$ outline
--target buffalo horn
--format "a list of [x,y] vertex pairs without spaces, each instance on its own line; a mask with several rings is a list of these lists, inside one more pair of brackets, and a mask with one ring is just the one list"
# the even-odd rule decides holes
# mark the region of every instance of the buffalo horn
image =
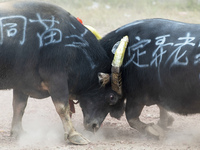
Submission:
[[128,40],[128,36],[124,36],[121,40],[117,49],[115,53],[114,58],[112,62],[111,77],[111,81],[112,89],[120,95],[122,95],[122,82],[120,68],[122,65],[123,61],[126,48],[128,44],[129,38]]

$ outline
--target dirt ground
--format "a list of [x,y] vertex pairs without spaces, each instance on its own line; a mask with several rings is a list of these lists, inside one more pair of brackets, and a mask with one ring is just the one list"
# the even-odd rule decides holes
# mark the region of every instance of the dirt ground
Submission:
[[[64,142],[63,131],[61,121],[56,111],[50,98],[39,100],[30,98],[23,118],[23,126],[27,134],[17,140],[10,137],[10,131],[12,116],[12,91],[0,91],[0,150],[200,150],[200,115],[182,116],[171,113],[171,114],[175,119],[174,124],[165,131],[166,135],[164,140],[160,141],[146,137],[130,127],[127,122],[125,116],[118,120],[112,118],[108,115],[99,131],[94,134],[85,130],[83,126],[83,117],[79,105],[76,105],[76,112],[73,116],[72,120],[76,129],[92,142],[90,144],[82,146],[69,144]],[[70,6],[69,11],[76,16],[82,18],[86,24],[92,25],[99,30],[102,35],[122,25],[135,20],[140,19],[153,17],[166,18],[190,22],[199,22],[199,11],[195,11],[196,15],[192,11],[186,12],[176,12],[177,9],[169,10],[165,11],[161,8],[160,10],[156,9],[156,6],[153,2],[153,5],[144,7],[134,5],[130,10],[121,8],[120,11],[112,9],[109,5],[105,5],[105,9],[101,10],[87,9],[82,10],[74,8]],[[147,123],[153,122],[157,123],[159,116],[159,111],[156,105],[150,107],[146,107],[141,114],[141,120]],[[94,14],[90,12],[94,10]]]
[[[12,114],[12,90],[7,91],[0,91],[0,150],[66,150],[133,150],[196,150],[200,149],[200,142],[199,115],[186,116],[182,116],[171,113],[175,119],[174,123],[166,132],[166,138],[160,141],[146,137],[135,130],[130,128],[124,116],[122,116],[121,120],[117,120],[112,118],[108,115],[103,124],[100,130],[95,134],[84,130],[83,123],[83,118],[82,113],[80,107],[76,104],[76,112],[73,116],[73,123],[76,129],[91,141],[91,143],[87,145],[82,146],[74,145],[64,143],[63,136],[63,130],[61,122],[56,112],[52,102],[50,98],[39,100],[30,98],[24,115],[23,122],[23,126],[27,133],[27,134],[16,140],[10,137],[9,134],[11,124]],[[147,123],[152,122],[156,123],[159,118],[159,111],[156,105],[150,107],[146,107],[143,111],[140,119]]]

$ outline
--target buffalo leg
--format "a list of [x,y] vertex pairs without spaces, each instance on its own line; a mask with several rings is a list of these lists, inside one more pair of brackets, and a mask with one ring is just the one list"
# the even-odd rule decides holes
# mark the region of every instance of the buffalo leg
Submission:
[[158,105],[158,106],[160,110],[160,120],[158,121],[158,125],[164,129],[168,128],[167,127],[172,125],[174,120],[174,118],[170,115],[169,114],[166,110],[166,108],[165,110],[162,106]]
[[76,144],[88,144],[89,142],[89,140],[88,140],[81,135],[80,133],[76,132],[76,130],[75,130],[71,121],[70,113],[70,109],[69,105],[67,106],[64,105],[64,104],[56,102],[54,102],[54,104],[59,115],[62,121],[65,133],[65,140],[67,140],[68,139],[71,143]]
[[11,136],[17,137],[22,133],[24,132],[22,126],[22,119],[26,105],[27,105],[28,95],[23,94],[22,92],[15,89],[13,89],[13,115],[11,131]]
[[[65,83],[64,80],[65,82],[64,78],[66,77],[62,77],[58,79],[52,78],[48,84],[47,85],[49,89],[49,92],[51,96],[57,112],[59,115],[62,121],[64,129],[65,135],[65,140],[69,140],[71,143],[76,144],[88,144],[89,142],[89,141],[76,131],[74,128],[70,118],[70,112],[69,99],[69,95],[68,90],[67,79]],[[63,80],[58,80],[61,79]]]
[[133,128],[134,128],[140,132],[144,134],[146,134],[158,139],[159,139],[163,138],[164,134],[164,132],[159,126],[152,123],[148,124],[146,124],[141,121],[140,121],[139,117],[141,113],[144,106],[144,105],[136,103],[132,100],[127,98],[126,111],[125,110],[126,114],[126,117],[130,126]]

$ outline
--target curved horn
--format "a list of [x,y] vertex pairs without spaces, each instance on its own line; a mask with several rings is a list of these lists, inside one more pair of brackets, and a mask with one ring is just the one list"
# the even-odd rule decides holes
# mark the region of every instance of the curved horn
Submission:
[[94,34],[98,41],[99,40],[102,38],[95,28],[92,27],[88,25],[83,25]]
[[129,38],[128,40],[128,36],[124,36],[121,40],[117,49],[115,53],[114,58],[112,64],[111,74],[112,84],[112,89],[120,95],[122,95],[122,82],[120,68],[123,62],[125,51],[128,44]]

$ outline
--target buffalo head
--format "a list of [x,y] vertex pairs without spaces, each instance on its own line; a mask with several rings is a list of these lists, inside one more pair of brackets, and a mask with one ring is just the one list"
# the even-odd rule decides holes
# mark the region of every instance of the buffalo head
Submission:
[[[124,36],[126,37],[122,38],[117,49],[116,50],[114,58],[112,62],[112,65],[111,74],[101,73],[98,74],[99,80],[100,85],[101,83],[101,89],[98,90],[99,93],[103,93],[106,92],[106,94],[99,94],[97,99],[95,96],[97,91],[93,91],[93,94],[91,94],[89,99],[88,98],[84,98],[84,96],[81,97],[80,105],[82,109],[84,118],[84,125],[87,130],[94,131],[92,132],[97,131],[100,127],[103,121],[112,108],[112,106],[116,104],[120,98],[118,97],[122,97],[122,84],[120,68],[123,62],[123,59],[125,51],[128,41],[128,36]],[[99,99],[107,99],[104,101],[99,101]],[[111,85],[112,89],[110,91],[109,89]],[[92,99],[94,100],[90,100],[90,99]]]

